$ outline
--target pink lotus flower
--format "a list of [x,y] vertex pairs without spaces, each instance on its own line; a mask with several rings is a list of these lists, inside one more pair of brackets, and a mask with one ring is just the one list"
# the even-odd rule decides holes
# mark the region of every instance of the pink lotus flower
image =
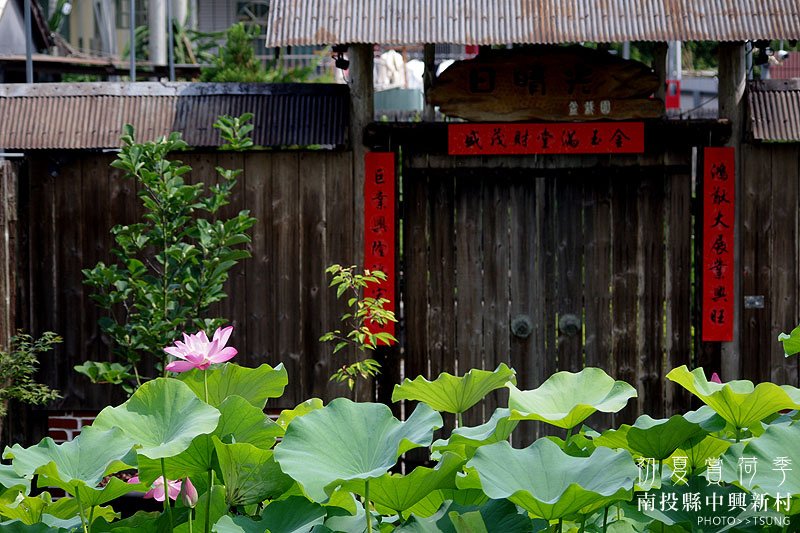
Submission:
[[710,382],[719,383],[717,384],[722,384],[722,382],[719,376],[716,372],[713,372],[711,377],[710,380]]
[[233,330],[233,325],[225,328],[218,328],[210,342],[204,330],[192,335],[183,334],[184,342],[176,341],[175,346],[171,346],[164,349],[165,352],[182,360],[172,362],[167,365],[166,370],[178,373],[195,369],[205,370],[212,364],[221,363],[229,360],[239,352],[234,348],[225,346]]
[[188,476],[184,481],[181,488],[180,493],[183,502],[186,507],[194,508],[198,501],[198,494],[196,489]]
[[[150,491],[146,492],[143,498],[154,498],[155,500],[163,502],[165,498],[165,493],[163,480],[163,476],[155,480]],[[168,480],[168,495],[171,500],[176,500],[181,492],[181,481],[177,480],[178,481]],[[129,479],[127,483],[132,484],[136,484],[140,483],[138,475]]]

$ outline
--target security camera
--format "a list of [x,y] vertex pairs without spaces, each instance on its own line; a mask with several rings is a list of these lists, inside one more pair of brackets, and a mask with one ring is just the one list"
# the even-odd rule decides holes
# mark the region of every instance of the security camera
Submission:
[[790,54],[788,51],[782,49],[775,52],[774,51],[774,55],[779,61],[783,61],[787,59]]

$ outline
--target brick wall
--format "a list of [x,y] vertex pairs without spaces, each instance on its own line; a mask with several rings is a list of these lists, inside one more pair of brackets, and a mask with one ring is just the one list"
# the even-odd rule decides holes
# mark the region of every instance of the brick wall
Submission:
[[91,425],[98,413],[97,411],[58,411],[49,413],[48,420],[48,435],[57,443],[61,443],[70,441],[80,433],[81,429],[85,426]]

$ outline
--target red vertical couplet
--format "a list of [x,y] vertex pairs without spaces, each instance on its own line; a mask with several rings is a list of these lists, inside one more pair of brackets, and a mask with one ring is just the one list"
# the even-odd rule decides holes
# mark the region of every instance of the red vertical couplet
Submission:
[[[396,312],[395,297],[395,252],[396,246],[395,213],[396,192],[395,181],[395,157],[393,152],[370,152],[365,155],[364,218],[365,229],[364,246],[365,268],[371,270],[380,270],[389,277],[379,285],[372,285],[365,290],[365,296],[377,298],[381,297],[390,300],[383,308]],[[373,333],[386,332],[395,335],[395,323],[390,322],[383,326],[372,323],[368,325]]]
[[706,147],[704,151],[703,220],[703,243],[702,264],[703,268],[702,341],[733,341],[734,285],[735,266],[734,262],[735,180],[735,152],[733,147]]

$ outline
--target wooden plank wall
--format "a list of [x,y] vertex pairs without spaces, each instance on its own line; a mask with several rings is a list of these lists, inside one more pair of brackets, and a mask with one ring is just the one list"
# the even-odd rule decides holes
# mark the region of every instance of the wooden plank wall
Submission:
[[[687,407],[685,394],[664,386],[665,369],[689,363],[692,351],[691,326],[692,185],[689,165],[655,166],[646,169],[597,167],[554,170],[548,159],[499,158],[474,161],[409,155],[404,170],[404,243],[405,374],[410,378],[420,374],[432,379],[441,371],[462,374],[471,368],[493,369],[503,361],[516,369],[519,388],[534,389],[555,371],[599,366],[618,379],[626,380],[638,389],[639,399],[620,415],[597,415],[588,422],[601,428],[630,421],[643,410],[655,418]],[[502,389],[464,415],[465,425],[478,424],[507,401],[507,391]],[[522,424],[519,437],[524,445],[546,430],[540,425]]]
[[743,145],[742,168],[738,175],[742,181],[742,295],[764,295],[764,309],[743,309],[741,357],[743,377],[755,381],[772,381],[779,384],[798,385],[798,356],[786,358],[777,337],[780,332],[788,332],[800,323],[800,302],[797,297],[800,290],[800,245],[798,231],[800,219],[800,144],[762,144],[758,145]]
[[6,160],[0,160],[0,351],[8,349],[10,337],[15,334],[16,288],[17,210],[17,187],[18,165]]
[[[194,168],[187,181],[211,184],[218,180],[214,167],[244,168],[229,205],[223,208],[222,216],[230,216],[245,208],[259,221],[250,231],[252,256],[233,269],[226,287],[229,296],[212,309],[213,316],[227,317],[236,328],[230,344],[239,350],[236,362],[249,366],[284,363],[289,372],[290,385],[285,396],[271,407],[290,407],[312,396],[328,398],[349,393],[345,387],[327,382],[339,360],[331,360],[331,349],[317,342],[322,333],[336,327],[343,308],[328,285],[324,269],[332,263],[352,264],[360,238],[354,234],[354,210],[362,207],[353,190],[352,157],[349,152],[301,151],[294,152],[214,153],[185,153],[179,158]],[[54,357],[43,359],[41,379],[62,391],[63,399],[54,408],[93,409],[123,398],[109,386],[93,386],[71,369],[86,359],[109,360],[109,343],[96,326],[101,312],[91,300],[80,271],[102,261],[109,263],[113,241],[109,231],[114,225],[135,222],[142,214],[134,182],[120,177],[120,172],[109,167],[113,154],[46,154],[30,158],[29,170],[24,180],[24,202],[20,204],[26,260],[21,266],[20,298],[27,302],[17,323],[36,334],[52,329],[65,338]],[[5,294],[4,285],[0,285],[0,298]]]

